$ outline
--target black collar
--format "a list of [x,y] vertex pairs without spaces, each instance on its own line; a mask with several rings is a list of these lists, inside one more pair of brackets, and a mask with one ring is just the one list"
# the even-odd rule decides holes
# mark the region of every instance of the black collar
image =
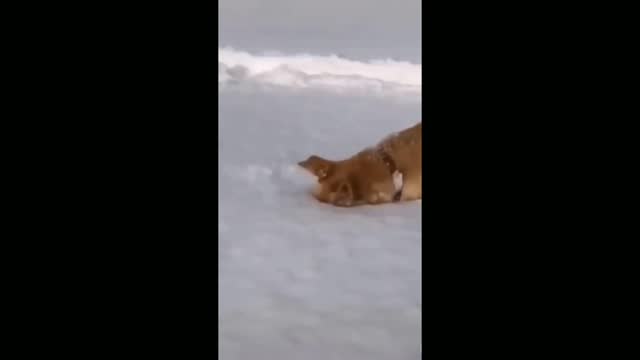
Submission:
[[[385,151],[381,148],[378,148],[377,151],[379,155],[387,167],[392,177],[393,177],[396,171],[398,170],[395,162],[391,156]],[[394,194],[393,201],[399,201],[401,197],[402,193],[402,188],[401,188]]]
[[378,148],[378,153],[381,158],[387,167],[389,171],[392,175],[396,172],[397,168],[396,164],[392,157],[385,151],[381,148]]

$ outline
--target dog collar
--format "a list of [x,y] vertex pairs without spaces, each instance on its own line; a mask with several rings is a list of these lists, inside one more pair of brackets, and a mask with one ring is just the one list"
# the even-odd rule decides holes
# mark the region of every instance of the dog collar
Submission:
[[393,200],[396,201],[400,200],[402,194],[403,184],[403,177],[402,173],[398,170],[395,162],[391,156],[385,151],[381,148],[379,148],[378,153],[381,158],[387,167],[393,179],[394,185],[396,191],[393,197]]
[[392,175],[397,171],[397,167],[394,160],[392,158],[387,152],[380,148],[379,150],[378,148],[378,152],[381,158],[387,167],[389,171]]

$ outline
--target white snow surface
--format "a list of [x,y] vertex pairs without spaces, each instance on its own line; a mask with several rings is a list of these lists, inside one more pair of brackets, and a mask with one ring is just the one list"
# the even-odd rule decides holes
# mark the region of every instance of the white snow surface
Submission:
[[[420,80],[421,65],[390,60],[361,62],[320,55],[256,55],[230,49],[219,49],[219,184],[219,357],[224,360],[264,359],[329,360],[419,359],[421,352],[421,201],[349,208],[339,208],[319,203],[309,193],[316,180],[295,164],[313,154],[332,159],[344,158],[376,143],[386,136],[421,121]],[[322,78],[322,86],[313,85],[313,76]]]

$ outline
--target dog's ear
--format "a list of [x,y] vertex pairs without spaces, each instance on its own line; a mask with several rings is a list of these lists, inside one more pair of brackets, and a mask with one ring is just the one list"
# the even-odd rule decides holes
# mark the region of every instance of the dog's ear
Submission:
[[307,160],[299,162],[298,165],[306,169],[316,176],[321,180],[325,178],[330,174],[333,169],[334,164],[332,161],[324,159],[318,156],[312,155]]
[[334,200],[335,204],[340,205],[347,206],[351,205],[354,199],[353,188],[350,182],[345,180],[340,182],[335,193],[335,197]]

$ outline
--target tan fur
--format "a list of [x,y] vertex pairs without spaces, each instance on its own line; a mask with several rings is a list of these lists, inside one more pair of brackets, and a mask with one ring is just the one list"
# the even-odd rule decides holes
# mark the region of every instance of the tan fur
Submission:
[[412,127],[391,135],[386,138],[375,147],[366,149],[345,160],[337,161],[327,160],[315,155],[310,156],[307,160],[299,162],[299,165],[308,170],[318,178],[318,184],[312,193],[318,200],[338,206],[352,206],[366,204],[376,204],[392,202],[396,191],[393,181],[393,177],[378,150],[381,149],[392,158],[403,179],[403,186],[400,200],[404,201],[422,199],[422,131],[421,122]]

